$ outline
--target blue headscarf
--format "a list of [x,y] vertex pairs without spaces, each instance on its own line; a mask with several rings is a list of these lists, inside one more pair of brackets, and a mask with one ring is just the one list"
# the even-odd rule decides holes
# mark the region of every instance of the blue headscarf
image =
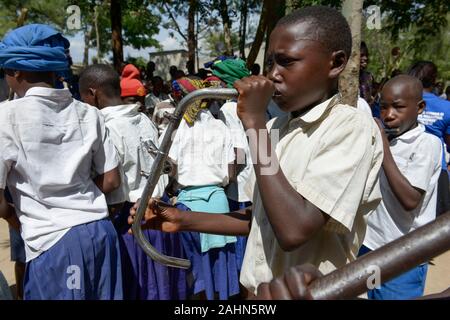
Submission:
[[65,50],[69,48],[70,44],[68,40],[60,33],[48,25],[38,24],[30,24],[13,30],[6,35],[0,45],[0,67],[7,69],[26,71],[59,71],[68,69],[68,61]]

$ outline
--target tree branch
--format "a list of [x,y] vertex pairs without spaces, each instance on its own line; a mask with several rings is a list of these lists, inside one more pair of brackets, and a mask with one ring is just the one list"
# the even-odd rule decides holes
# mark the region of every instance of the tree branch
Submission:
[[184,34],[181,30],[181,29],[178,24],[170,9],[167,4],[168,3],[164,3],[164,6],[167,11],[169,15],[169,16],[174,24],[176,30],[185,41],[188,41],[187,37]]

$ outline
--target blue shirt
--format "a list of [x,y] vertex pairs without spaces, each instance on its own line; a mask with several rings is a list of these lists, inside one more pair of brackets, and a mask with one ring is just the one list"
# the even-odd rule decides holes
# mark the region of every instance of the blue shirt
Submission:
[[[425,110],[418,117],[419,122],[425,125],[426,131],[436,136],[441,140],[443,146],[444,148],[444,137],[446,134],[450,134],[450,102],[440,98],[432,93],[424,92],[423,94],[423,98],[426,103]],[[447,167],[445,160],[445,152],[443,152],[442,167],[444,171]]]

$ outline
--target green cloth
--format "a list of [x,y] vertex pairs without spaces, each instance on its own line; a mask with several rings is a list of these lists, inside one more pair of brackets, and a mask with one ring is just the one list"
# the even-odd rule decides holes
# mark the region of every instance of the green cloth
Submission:
[[232,88],[235,81],[251,75],[251,73],[248,69],[245,62],[241,59],[228,59],[226,60],[217,62],[211,67],[213,75],[217,76],[219,78],[226,83],[227,87]]
[[[213,213],[220,214],[229,212],[229,205],[223,188],[219,186],[193,186],[191,187],[187,187],[181,190],[178,196],[177,201],[185,205],[193,211]],[[235,243],[238,239],[234,236],[227,236],[211,234],[200,233],[200,244],[202,253],[214,248],[221,248],[225,246],[229,243]]]

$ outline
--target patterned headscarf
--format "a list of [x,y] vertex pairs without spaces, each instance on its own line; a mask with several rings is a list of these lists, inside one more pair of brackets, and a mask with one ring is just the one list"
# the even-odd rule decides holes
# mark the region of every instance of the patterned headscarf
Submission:
[[[174,95],[179,97],[184,96],[196,90],[206,88],[215,87],[217,88],[222,87],[221,82],[218,78],[211,77],[206,80],[194,79],[184,77],[179,79],[172,82],[172,86]],[[183,117],[187,123],[191,126],[193,125],[200,111],[208,107],[208,101],[197,101],[189,105]]]

